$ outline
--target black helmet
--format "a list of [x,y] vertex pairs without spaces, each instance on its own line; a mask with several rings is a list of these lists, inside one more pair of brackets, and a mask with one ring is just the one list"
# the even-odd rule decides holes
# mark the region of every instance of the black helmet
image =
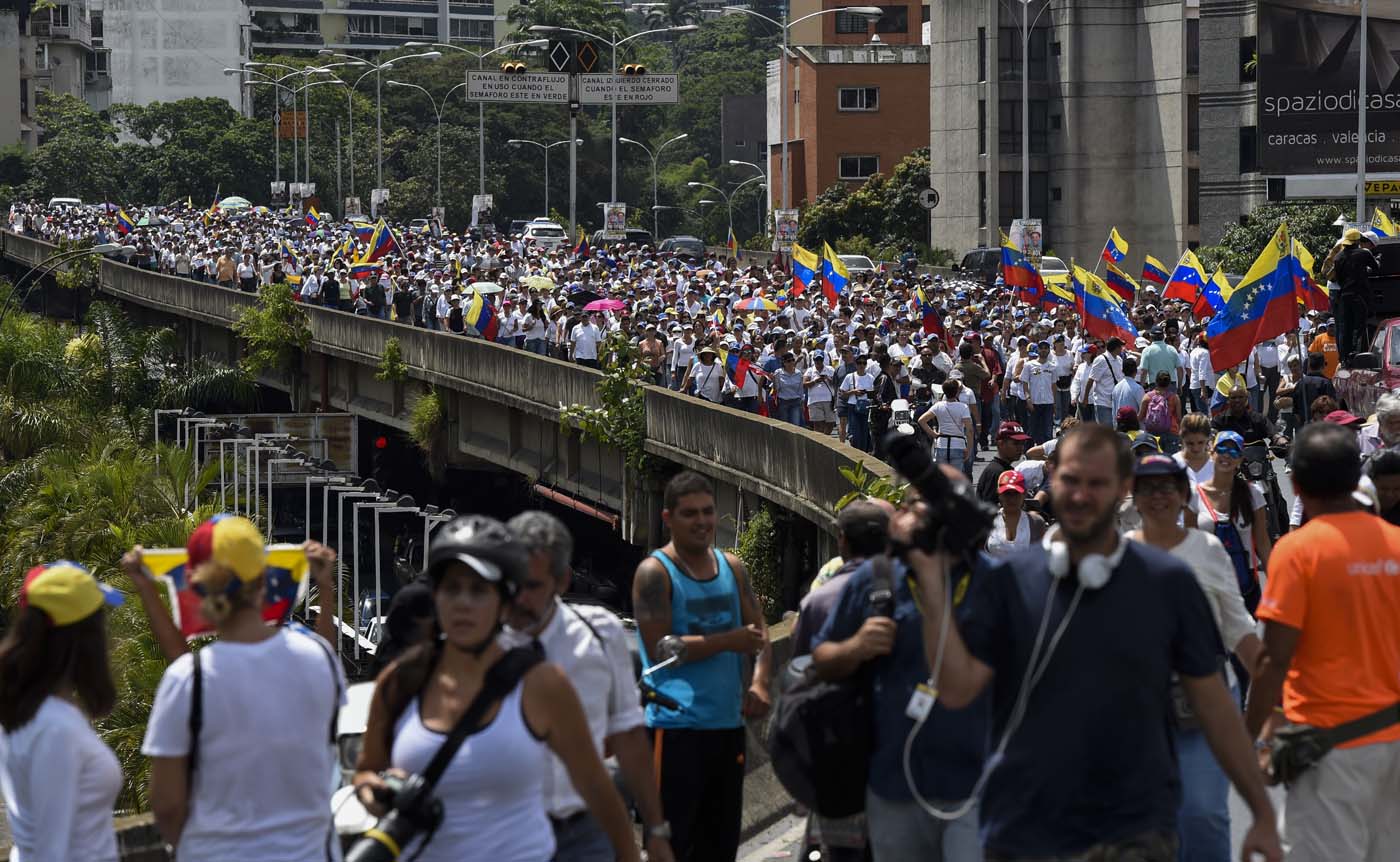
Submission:
[[508,597],[514,597],[528,570],[528,555],[503,523],[493,518],[479,515],[463,515],[445,524],[432,538],[428,555],[426,573],[436,587],[443,570],[448,563],[459,562],[465,564],[487,581],[498,584]]

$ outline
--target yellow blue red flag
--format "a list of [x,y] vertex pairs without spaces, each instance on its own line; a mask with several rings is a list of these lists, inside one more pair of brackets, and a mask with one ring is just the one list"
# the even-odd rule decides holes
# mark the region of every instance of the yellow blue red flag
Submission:
[[1128,252],[1128,244],[1117,231],[1116,226],[1111,228],[1110,233],[1103,250],[1102,257],[1105,261],[1116,265],[1121,264]]

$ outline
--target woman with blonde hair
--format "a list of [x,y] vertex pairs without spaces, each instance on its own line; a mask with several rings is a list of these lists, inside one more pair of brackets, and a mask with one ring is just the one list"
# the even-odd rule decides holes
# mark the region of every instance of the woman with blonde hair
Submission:
[[91,721],[109,714],[117,696],[109,667],[104,608],[122,603],[121,594],[97,582],[85,567],[66,560],[32,568],[23,580],[16,617],[0,647],[0,787],[13,840],[10,862],[117,861],[118,852],[112,808],[123,783],[118,759],[91,728]]
[[[216,641],[180,657],[167,668],[156,694],[142,751],[152,759],[149,794],[158,827],[167,842],[177,847],[180,862],[223,862],[234,859],[274,859],[289,862],[320,862],[340,856],[331,821],[331,781],[336,765],[332,734],[346,687],[340,665],[328,643],[300,625],[268,626],[261,613],[265,592],[266,551],[263,537],[248,519],[220,514],[197,528],[188,542],[190,581],[201,598],[201,614],[216,627]],[[311,567],[328,567],[335,555],[320,548],[307,550]]]

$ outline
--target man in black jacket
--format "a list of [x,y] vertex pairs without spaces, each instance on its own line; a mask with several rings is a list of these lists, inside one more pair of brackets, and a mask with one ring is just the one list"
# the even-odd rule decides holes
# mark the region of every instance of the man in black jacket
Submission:
[[[1334,272],[1334,279],[1340,286],[1334,308],[1338,324],[1338,346],[1341,362],[1346,364],[1357,351],[1364,350],[1368,341],[1366,330],[1366,319],[1369,313],[1369,274],[1379,271],[1379,263],[1373,252],[1375,244],[1369,235],[1361,234],[1339,255]],[[1342,242],[1346,245],[1352,230]]]
[[1021,458],[1030,437],[1019,423],[1012,421],[1003,421],[998,427],[996,435],[996,454],[985,467],[978,480],[977,487],[978,498],[994,505],[998,502],[997,480],[1001,473],[1012,469],[1013,463]]

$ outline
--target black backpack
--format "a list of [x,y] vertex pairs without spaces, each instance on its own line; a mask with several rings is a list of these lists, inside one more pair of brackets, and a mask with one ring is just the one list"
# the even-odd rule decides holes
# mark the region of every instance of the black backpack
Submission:
[[[793,799],[823,817],[847,817],[863,811],[873,736],[874,710],[870,668],[867,664],[845,679],[833,682],[818,679],[809,669],[782,694],[769,729],[769,747],[774,773]],[[872,558],[872,584],[867,598],[871,615],[893,616],[893,584],[889,557],[882,555]]]

